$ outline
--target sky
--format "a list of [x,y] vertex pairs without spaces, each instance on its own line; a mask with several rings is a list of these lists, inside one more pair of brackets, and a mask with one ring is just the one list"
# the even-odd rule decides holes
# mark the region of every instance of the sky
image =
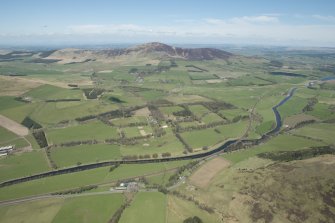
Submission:
[[153,0],[141,1],[127,0],[0,0],[0,45],[70,45],[132,43],[151,42],[155,41],[174,44],[229,44],[258,45],[317,46],[335,47],[335,0],[192,0],[171,0],[167,1]]

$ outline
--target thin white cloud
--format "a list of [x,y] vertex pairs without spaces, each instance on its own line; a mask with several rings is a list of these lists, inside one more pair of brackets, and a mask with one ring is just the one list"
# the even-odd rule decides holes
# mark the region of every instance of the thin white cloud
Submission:
[[[196,20],[175,20],[169,25],[162,26],[158,25],[149,26],[136,24],[85,24],[68,26],[64,31],[53,32],[44,32],[29,33],[29,38],[34,35],[37,36],[45,36],[46,39],[52,35],[56,38],[73,39],[75,42],[79,37],[80,41],[101,39],[101,41],[118,42],[126,41],[130,42],[147,41],[188,42],[227,43],[227,42],[240,43],[285,44],[293,45],[298,44],[325,46],[335,46],[335,24],[327,22],[320,24],[289,24],[279,20],[282,15],[276,14],[265,14],[256,16],[244,16],[225,19],[211,18]],[[3,40],[11,38],[5,33],[0,33],[0,44]],[[330,20],[335,19],[331,16],[322,17],[314,14],[315,19],[325,19]],[[25,38],[26,33],[17,33],[16,37]],[[14,34],[9,36],[16,36]]]
[[234,23],[274,23],[279,22],[279,20],[277,16],[269,15],[261,15],[259,16],[250,16],[236,17],[231,19],[230,21]]
[[329,16],[319,15],[315,14],[317,15],[312,15],[313,18],[316,19],[323,21],[330,22],[335,22],[335,16],[327,15]]

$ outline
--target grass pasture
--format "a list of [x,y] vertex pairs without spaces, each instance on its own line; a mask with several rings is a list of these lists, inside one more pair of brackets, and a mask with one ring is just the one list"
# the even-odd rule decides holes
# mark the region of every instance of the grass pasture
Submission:
[[297,135],[299,135],[309,137],[316,139],[320,139],[324,141],[325,143],[330,144],[335,144],[335,139],[334,135],[335,131],[335,127],[333,124],[319,123],[317,124],[313,124],[305,126],[304,127],[292,130],[291,132]]
[[36,201],[27,202],[20,204],[0,207],[0,222],[5,223],[21,222],[28,223],[51,223],[61,208],[64,202],[64,199],[54,198],[49,199],[45,199]]
[[[193,148],[200,148],[204,146],[210,146],[231,138],[237,138],[243,135],[245,131],[247,126],[247,122],[245,121],[241,121],[237,123],[236,123],[219,126],[215,128],[211,128],[200,130],[196,130],[194,131],[181,133],[182,138]],[[218,132],[214,130],[217,128]]]
[[118,138],[119,136],[116,128],[106,125],[99,121],[93,121],[82,124],[65,128],[51,129],[46,133],[49,144],[58,144],[64,142],[77,141],[94,139],[97,140],[103,140],[113,138]]
[[0,174],[0,181],[3,181],[15,178],[26,176],[28,176],[32,174],[46,171],[50,169],[48,166],[45,155],[44,156],[43,151],[35,151],[31,152],[27,152],[19,154],[11,155],[6,157],[2,157],[0,160],[0,165],[1,169]]
[[122,194],[111,194],[107,195],[99,195],[78,197],[74,198],[66,199],[64,203],[54,218],[52,222],[55,223],[79,223],[102,222],[108,222],[119,207],[123,204],[124,200]]
[[88,163],[93,163],[101,161],[119,159],[121,158],[120,150],[119,146],[115,145],[103,144],[94,144],[92,145],[82,145],[70,147],[62,147],[51,149],[51,158],[56,162],[57,166],[61,167],[74,166],[81,162],[83,164]]
[[34,99],[38,100],[57,99],[81,99],[83,98],[83,94],[81,90],[77,89],[66,89],[50,85],[42,85],[40,86],[35,88],[24,94],[25,96],[30,97],[34,100]]
[[320,142],[312,140],[294,136],[288,135],[280,135],[276,137],[265,143],[248,149],[226,153],[222,156],[225,158],[229,160],[234,163],[237,163],[247,159],[260,153],[266,152],[279,151],[287,151],[298,150],[311,147],[314,146],[319,146],[326,145],[322,142]]
[[138,223],[145,222],[166,223],[166,206],[167,200],[166,195],[159,192],[139,192],[135,197],[133,201],[130,206],[124,211],[120,220],[120,223]]

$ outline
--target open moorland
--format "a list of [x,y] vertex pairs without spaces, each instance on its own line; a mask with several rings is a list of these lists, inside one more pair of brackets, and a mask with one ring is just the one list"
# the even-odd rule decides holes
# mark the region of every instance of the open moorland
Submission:
[[11,146],[11,151],[0,153],[0,222],[125,222],[129,223],[154,222],[181,223],[187,218],[196,216],[204,222],[334,222],[335,216],[335,138],[335,54],[318,50],[295,50],[291,49],[267,51],[259,56],[244,56],[237,52],[231,53],[218,49],[204,48],[194,49],[180,48],[158,43],[150,43],[125,49],[96,50],[64,49],[48,51],[10,51],[0,57],[0,147]]

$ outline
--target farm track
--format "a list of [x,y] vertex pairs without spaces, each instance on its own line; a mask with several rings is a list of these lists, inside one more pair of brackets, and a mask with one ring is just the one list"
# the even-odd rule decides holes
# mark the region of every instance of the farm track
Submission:
[[294,94],[296,88],[292,88],[286,97],[277,104],[272,109],[275,115],[276,119],[276,127],[264,135],[259,139],[252,140],[234,139],[226,141],[224,144],[212,150],[203,153],[184,156],[176,157],[170,157],[155,159],[131,160],[124,160],[108,161],[84,165],[62,169],[37,174],[25,177],[10,180],[0,183],[0,187],[10,186],[11,185],[25,182],[42,178],[52,176],[70,173],[76,172],[108,166],[120,164],[142,164],[151,163],[166,162],[184,160],[200,159],[204,159],[223,152],[230,148],[238,142],[248,142],[246,143],[254,142],[257,144],[262,141],[267,139],[272,136],[278,133],[282,125],[282,121],[279,113],[277,108],[282,105],[291,98]]

